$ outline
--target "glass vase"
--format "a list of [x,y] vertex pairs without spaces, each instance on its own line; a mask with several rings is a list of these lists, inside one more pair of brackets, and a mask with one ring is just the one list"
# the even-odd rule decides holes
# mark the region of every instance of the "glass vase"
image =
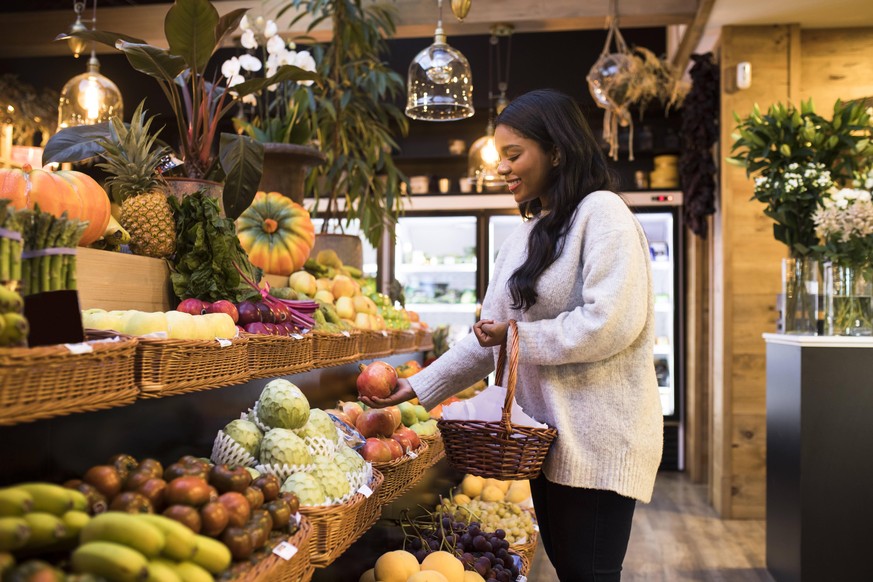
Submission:
[[787,334],[804,335],[818,335],[818,310],[820,290],[820,268],[817,260],[809,257],[790,257],[782,259],[782,295],[783,299],[782,312],[782,332]]
[[873,269],[869,266],[856,266],[829,264],[825,271],[826,334],[830,335],[845,336],[873,336]]

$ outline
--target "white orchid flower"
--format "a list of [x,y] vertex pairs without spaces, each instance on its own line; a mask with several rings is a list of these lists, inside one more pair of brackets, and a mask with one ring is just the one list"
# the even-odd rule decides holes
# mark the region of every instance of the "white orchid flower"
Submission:
[[255,106],[257,105],[257,99],[254,94],[248,94],[244,96],[243,96],[241,100],[244,104]]
[[266,46],[268,54],[277,54],[283,52],[285,49],[285,43],[281,36],[277,35],[274,35],[267,40]]
[[240,60],[236,57],[232,57],[232,58],[224,62],[221,67],[221,72],[224,77],[228,80],[235,76],[239,74],[240,70]]
[[231,88],[244,82],[245,78],[241,75],[236,74],[228,78],[227,87]]
[[250,29],[245,30],[241,36],[240,42],[243,47],[250,50],[256,49],[258,45],[254,30]]
[[278,28],[276,23],[272,20],[267,20],[264,29],[264,36],[269,38],[275,36],[278,32]]
[[259,16],[255,18],[254,29],[255,30],[259,32],[263,32],[265,28],[265,20],[263,16]]
[[[304,70],[312,72],[316,71],[316,64],[314,59],[309,51],[301,51],[296,54],[295,65]],[[313,80],[302,80],[298,82],[302,85],[309,86],[313,84]]]
[[287,51],[287,50],[277,55],[279,64],[282,65],[295,65],[296,57],[297,53],[294,51]]
[[242,31],[246,31],[251,29],[251,25],[248,18],[248,15],[243,15],[242,20],[241,18],[239,26]]
[[239,63],[242,69],[253,72],[260,71],[262,67],[261,61],[252,55],[248,54],[244,54],[239,57]]

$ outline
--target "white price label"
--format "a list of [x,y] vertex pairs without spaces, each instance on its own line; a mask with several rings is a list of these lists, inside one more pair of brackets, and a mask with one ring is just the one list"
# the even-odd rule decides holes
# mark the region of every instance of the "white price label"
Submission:
[[373,493],[372,489],[367,485],[366,484],[361,486],[358,490],[358,492],[362,494],[367,498],[369,498]]
[[298,552],[298,548],[291,544],[287,542],[282,542],[273,549],[273,553],[285,560],[289,560]]
[[215,338],[216,340],[219,344],[219,346],[223,348],[228,347],[232,345],[232,341],[228,339],[222,338]]
[[301,522],[302,518],[301,514],[298,512],[293,515],[297,525],[299,526]]
[[341,334],[348,338],[350,337],[350,332],[346,330],[342,330],[344,331],[341,331]]
[[418,456],[415,452],[410,449],[410,450],[407,451],[407,455],[412,459],[416,459]]
[[290,337],[294,338],[292,339],[300,340],[304,339],[304,336],[294,333],[296,334],[292,334]]
[[540,530],[538,524],[533,524],[533,528],[535,532],[539,532]]
[[385,330],[381,330],[382,336],[384,337],[388,337],[389,335],[387,331]]
[[67,350],[73,354],[84,354],[93,352],[93,349],[91,345],[87,343],[77,343],[73,344],[64,344],[64,346]]

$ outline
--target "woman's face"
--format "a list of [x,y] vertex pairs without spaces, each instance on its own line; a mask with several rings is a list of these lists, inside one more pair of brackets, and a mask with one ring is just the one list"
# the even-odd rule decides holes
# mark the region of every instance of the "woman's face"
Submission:
[[539,198],[543,208],[548,208],[548,202],[545,197],[548,184],[548,175],[553,165],[553,157],[542,149],[536,141],[524,137],[511,128],[505,125],[498,125],[494,134],[495,144],[500,156],[500,161],[498,167],[498,173],[503,176],[517,204],[530,201]]

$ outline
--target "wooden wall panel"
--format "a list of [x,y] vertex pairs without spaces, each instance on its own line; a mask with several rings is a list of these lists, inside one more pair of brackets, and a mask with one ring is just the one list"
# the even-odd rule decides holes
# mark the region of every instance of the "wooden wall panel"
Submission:
[[[775,298],[781,286],[780,259],[786,255],[785,247],[773,239],[772,226],[760,203],[750,200],[753,186],[742,168],[723,164],[720,182],[720,206],[716,219],[712,291],[712,425],[711,496],[714,507],[725,518],[763,518],[765,506],[766,410],[766,367],[765,346],[760,334],[776,330]],[[747,115],[756,102],[762,110],[776,102],[798,102],[812,97],[818,112],[829,117],[835,101],[873,96],[873,28],[800,30],[796,25],[724,27],[720,42],[722,71],[721,158],[729,157],[734,127],[733,114]],[[737,63],[744,61],[752,63],[752,87],[738,92],[731,82]]]

